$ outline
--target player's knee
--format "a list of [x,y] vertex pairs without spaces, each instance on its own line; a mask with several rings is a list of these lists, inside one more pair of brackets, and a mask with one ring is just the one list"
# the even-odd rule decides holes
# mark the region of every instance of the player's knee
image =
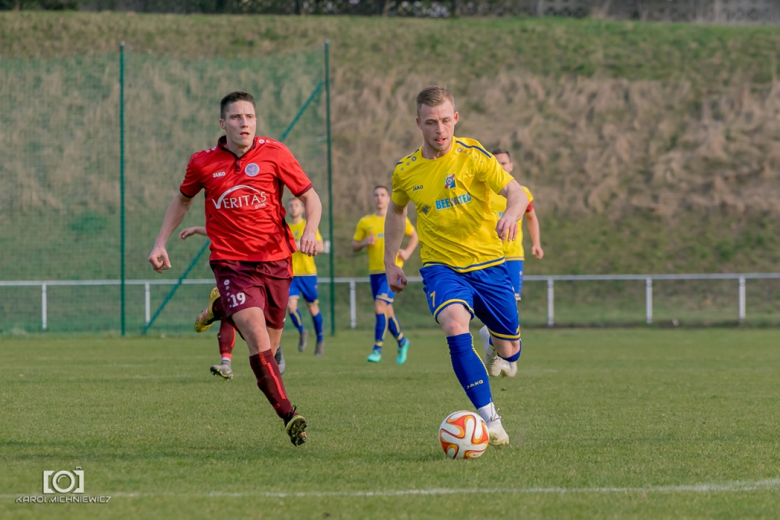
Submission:
[[287,309],[288,313],[293,314],[297,311],[297,300],[289,300],[288,303]]
[[385,314],[387,307],[387,303],[382,300],[375,300],[375,313],[378,314]]
[[314,316],[320,313],[319,307],[317,303],[311,303],[307,305],[311,315]]
[[446,308],[438,315],[437,319],[443,330],[447,336],[459,335],[469,333],[469,325],[471,318],[470,314],[462,305],[451,305]]

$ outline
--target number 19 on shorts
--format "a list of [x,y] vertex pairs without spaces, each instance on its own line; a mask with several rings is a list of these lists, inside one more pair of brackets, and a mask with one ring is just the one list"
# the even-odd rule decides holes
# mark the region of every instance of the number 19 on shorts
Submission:
[[228,295],[230,307],[234,308],[244,304],[246,301],[246,296],[244,292],[240,292],[236,294],[230,294]]

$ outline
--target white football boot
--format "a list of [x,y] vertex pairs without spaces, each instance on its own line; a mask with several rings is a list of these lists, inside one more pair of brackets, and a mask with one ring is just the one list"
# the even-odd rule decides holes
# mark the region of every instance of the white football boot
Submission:
[[485,366],[490,377],[497,377],[501,375],[502,369],[502,359],[497,354],[493,347],[489,344],[490,338],[490,334],[486,326],[483,326],[480,330],[479,334],[483,344],[485,356],[484,361]]
[[489,444],[494,447],[507,446],[509,445],[509,437],[502,425],[500,416],[496,416],[492,421],[487,422],[487,424],[489,435]]
[[510,362],[502,359],[501,367],[501,371],[503,376],[511,377],[515,377],[517,373],[517,362]]

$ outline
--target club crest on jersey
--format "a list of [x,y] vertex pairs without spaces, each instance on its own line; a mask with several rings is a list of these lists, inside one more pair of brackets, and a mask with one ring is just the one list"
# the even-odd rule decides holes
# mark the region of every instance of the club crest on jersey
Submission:
[[449,174],[445,179],[445,189],[451,189],[455,188],[455,174]]
[[253,177],[257,176],[259,173],[259,166],[255,163],[249,163],[245,168],[245,172],[247,176]]

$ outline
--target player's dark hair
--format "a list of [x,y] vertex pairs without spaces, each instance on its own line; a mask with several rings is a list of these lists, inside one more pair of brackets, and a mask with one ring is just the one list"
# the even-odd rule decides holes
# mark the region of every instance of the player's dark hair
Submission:
[[373,188],[372,193],[376,191],[378,189],[384,189],[388,194],[390,193],[388,188],[386,186],[382,185],[378,185]]
[[246,101],[251,103],[254,109],[256,106],[254,98],[250,93],[238,91],[234,91],[223,97],[220,103],[220,117],[224,120],[226,116],[226,110],[229,105],[238,101]]
[[511,155],[509,151],[505,149],[500,148],[496,148],[490,153],[495,156],[501,154],[506,154],[510,159],[511,161]]
[[454,97],[452,94],[447,88],[439,86],[430,86],[419,92],[416,99],[416,106],[417,114],[419,115],[422,105],[433,107],[439,106],[449,99],[454,109],[455,105]]

